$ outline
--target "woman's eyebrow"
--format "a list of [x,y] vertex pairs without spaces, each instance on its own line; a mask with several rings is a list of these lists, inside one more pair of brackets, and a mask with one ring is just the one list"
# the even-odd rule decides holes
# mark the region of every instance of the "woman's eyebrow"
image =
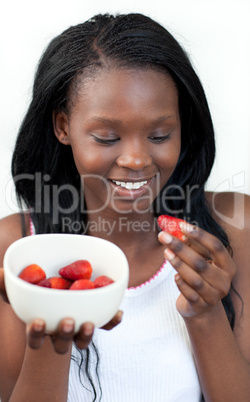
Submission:
[[153,121],[152,123],[158,123],[163,122],[170,119],[175,119],[175,121],[177,117],[175,116],[177,115],[172,114],[171,115],[163,116],[160,117]]
[[121,120],[107,117],[104,116],[104,117],[95,116],[93,117],[89,120],[90,122],[94,121],[95,122],[106,123],[110,124],[111,122],[112,124],[121,125],[122,123],[122,121]]
[[[88,121],[91,122],[98,122],[106,124],[122,125],[123,124],[122,120],[104,116],[102,117],[98,116],[94,116]],[[170,119],[175,119],[176,121],[176,115],[173,114],[169,115],[163,116],[148,122],[153,125],[159,123],[163,122]]]

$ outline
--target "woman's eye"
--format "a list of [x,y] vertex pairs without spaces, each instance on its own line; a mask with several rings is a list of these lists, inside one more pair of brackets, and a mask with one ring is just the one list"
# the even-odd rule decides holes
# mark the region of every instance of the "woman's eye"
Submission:
[[93,136],[94,140],[99,143],[102,144],[107,145],[111,145],[119,141],[121,139],[119,138],[108,139],[97,137],[98,136]]
[[150,136],[149,138],[151,142],[158,143],[164,142],[164,141],[169,139],[171,134],[168,134],[164,136]]

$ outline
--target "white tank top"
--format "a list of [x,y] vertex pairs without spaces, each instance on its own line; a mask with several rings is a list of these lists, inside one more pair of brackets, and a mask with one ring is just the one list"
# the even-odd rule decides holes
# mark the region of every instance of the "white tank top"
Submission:
[[[174,281],[174,276],[176,272],[167,261],[154,277],[147,282],[135,288],[128,288],[120,309],[124,311],[122,323],[110,331],[99,329],[95,330],[93,341],[97,347],[100,357],[99,370],[100,382],[102,390],[102,402],[199,402],[201,398],[201,390],[191,350],[189,338],[184,321],[176,309],[176,302],[179,292]],[[71,361],[69,383],[68,402],[88,402],[94,400],[91,386],[84,373],[85,362],[81,370],[81,380],[87,389],[83,387],[79,379],[78,366],[75,361]],[[97,401],[99,401],[100,392],[95,371],[96,367],[96,355],[91,350],[90,357],[90,370],[97,393]],[[75,357],[79,357],[78,351],[73,347],[72,353]]]

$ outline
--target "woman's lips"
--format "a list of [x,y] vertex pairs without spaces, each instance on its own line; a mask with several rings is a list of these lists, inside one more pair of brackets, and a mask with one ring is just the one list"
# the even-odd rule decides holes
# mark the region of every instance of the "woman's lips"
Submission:
[[132,200],[139,197],[140,196],[146,192],[147,192],[154,178],[137,181],[127,181],[113,180],[109,180],[110,182],[115,195],[121,197],[119,198],[124,198]]
[[111,180],[112,182],[118,186],[123,187],[121,188],[126,188],[128,190],[135,190],[141,188],[142,186],[147,184],[148,180],[136,181],[133,182],[129,181],[121,181]]

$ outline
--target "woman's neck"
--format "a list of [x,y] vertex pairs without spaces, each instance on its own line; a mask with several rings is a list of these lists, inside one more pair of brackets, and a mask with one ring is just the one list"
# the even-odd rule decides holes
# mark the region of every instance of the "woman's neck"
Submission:
[[99,215],[89,214],[88,219],[88,235],[96,236],[110,241],[122,249],[128,260],[130,272],[129,286],[137,286],[151,278],[160,268],[164,260],[164,246],[158,240],[157,234],[159,232],[156,219],[152,213],[148,214],[111,215],[107,213],[103,213]]
[[87,233],[90,235],[106,239],[116,244],[122,249],[132,247],[136,244],[136,247],[150,245],[158,243],[157,236],[159,230],[155,216],[151,213],[141,214],[112,214],[103,212],[100,214],[88,214]]

